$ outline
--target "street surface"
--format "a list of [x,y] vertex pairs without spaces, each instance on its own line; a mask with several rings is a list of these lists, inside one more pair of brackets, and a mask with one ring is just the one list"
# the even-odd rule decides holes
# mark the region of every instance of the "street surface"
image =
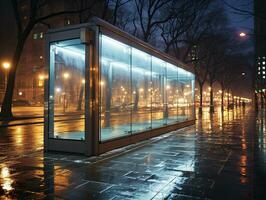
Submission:
[[129,147],[113,151],[97,157],[89,157],[58,153],[43,153],[43,123],[14,126],[0,127],[0,200],[5,199],[114,199],[120,200],[135,199],[153,199],[232,199],[236,200],[243,199],[266,199],[266,149],[265,128],[266,120],[265,113],[260,113],[256,116],[250,108],[238,108],[233,111],[225,112],[223,116],[219,111],[212,116],[205,112],[202,118],[198,120],[196,125],[160,136]]

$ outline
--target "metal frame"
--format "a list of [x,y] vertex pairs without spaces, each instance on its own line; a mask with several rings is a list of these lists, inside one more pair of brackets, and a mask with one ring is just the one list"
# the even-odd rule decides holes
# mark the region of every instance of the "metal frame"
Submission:
[[[91,104],[89,103],[92,95],[90,91],[92,86],[90,80],[91,74],[92,56],[91,54],[93,51],[92,47],[94,39],[94,36],[91,31],[85,28],[72,28],[74,29],[69,29],[63,32],[61,31],[57,31],[50,33],[46,34],[46,74],[49,74],[48,78],[45,82],[44,121],[44,150],[62,151],[66,152],[81,153],[87,155],[92,155],[92,142],[91,119]],[[82,43],[80,43],[85,45],[85,109],[85,128],[84,132],[85,136],[85,140],[72,140],[58,139],[50,137],[50,134],[53,134],[54,110],[53,99],[50,99],[51,94],[53,97],[53,88],[54,86],[53,82],[54,78],[54,63],[51,61],[55,60],[51,58],[50,48],[50,44],[54,42],[75,39],[80,38]]]
[[[110,24],[98,18],[92,18],[89,23],[72,26],[67,28],[63,28],[49,31],[46,37],[46,73],[49,74],[49,79],[46,80],[45,89],[44,117],[45,121],[44,130],[44,147],[45,151],[49,150],[79,153],[87,155],[98,155],[107,151],[134,143],[146,139],[196,123],[195,122],[195,105],[193,111],[193,118],[186,121],[168,125],[161,127],[130,135],[102,142],[100,140],[100,115],[99,107],[100,97],[100,86],[99,82],[100,78],[100,63],[99,65],[100,52],[99,35],[102,34],[106,35],[154,56],[158,57],[168,62],[178,66],[192,73],[192,68],[164,53],[154,48],[148,44],[124,32]],[[66,140],[49,138],[49,125],[50,127],[49,116],[53,115],[51,107],[54,105],[49,104],[50,79],[53,79],[53,75],[50,70],[50,42],[61,41],[76,38],[80,38],[85,45],[85,97],[85,140],[83,141]]]

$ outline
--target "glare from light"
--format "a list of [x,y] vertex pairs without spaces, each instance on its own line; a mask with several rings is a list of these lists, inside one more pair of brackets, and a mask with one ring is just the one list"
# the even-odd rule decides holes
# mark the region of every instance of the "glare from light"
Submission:
[[3,62],[3,64],[2,64],[4,69],[9,69],[10,67],[10,63],[8,62]]
[[246,33],[242,32],[238,35],[241,37],[245,37],[246,35]]
[[69,73],[64,73],[63,75],[64,79],[68,79],[70,77]]
[[59,93],[61,92],[61,88],[57,87],[59,88],[56,88],[56,92]]
[[39,75],[39,80],[44,80],[45,78],[45,76],[43,75]]

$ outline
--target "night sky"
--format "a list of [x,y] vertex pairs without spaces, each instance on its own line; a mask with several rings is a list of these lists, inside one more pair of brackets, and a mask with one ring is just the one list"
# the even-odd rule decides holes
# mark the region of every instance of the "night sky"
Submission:
[[[242,15],[240,14],[236,11],[230,8],[226,5],[224,5],[225,8],[229,17],[229,21],[230,21],[232,27],[235,27],[237,31],[244,31],[248,33],[251,33],[253,30],[253,18],[252,16]],[[226,2],[236,8],[244,10],[251,11],[253,10],[253,0],[223,0]]]
[[[11,7],[10,0],[1,0],[0,3],[0,9],[1,25],[0,34],[1,45],[0,52],[0,61],[4,59],[11,59],[8,57],[11,57],[13,52],[15,37],[15,23]],[[231,26],[235,28],[236,32],[236,37],[239,32],[244,31],[248,33],[254,32],[253,31],[253,18],[252,16],[240,15],[235,13],[237,12],[233,10],[228,7],[229,6],[224,5],[224,7],[229,17],[229,20],[231,24]],[[229,4],[235,7],[245,10],[252,10],[253,8],[253,1],[251,0],[220,0],[223,5],[223,1],[225,1]]]

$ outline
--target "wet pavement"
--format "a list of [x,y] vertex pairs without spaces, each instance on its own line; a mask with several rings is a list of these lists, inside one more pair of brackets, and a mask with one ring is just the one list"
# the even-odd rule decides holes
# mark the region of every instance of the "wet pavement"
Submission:
[[42,153],[43,140],[42,124],[35,124],[24,126],[0,127],[0,200],[5,199],[114,199],[124,200],[131,199],[219,199],[266,199],[266,154],[265,113],[261,113],[257,116],[249,109],[240,108],[223,114],[218,112],[211,116],[205,112],[201,120],[197,121],[196,125],[160,136],[129,147],[109,152],[98,157],[87,157],[75,155],[56,153]]

